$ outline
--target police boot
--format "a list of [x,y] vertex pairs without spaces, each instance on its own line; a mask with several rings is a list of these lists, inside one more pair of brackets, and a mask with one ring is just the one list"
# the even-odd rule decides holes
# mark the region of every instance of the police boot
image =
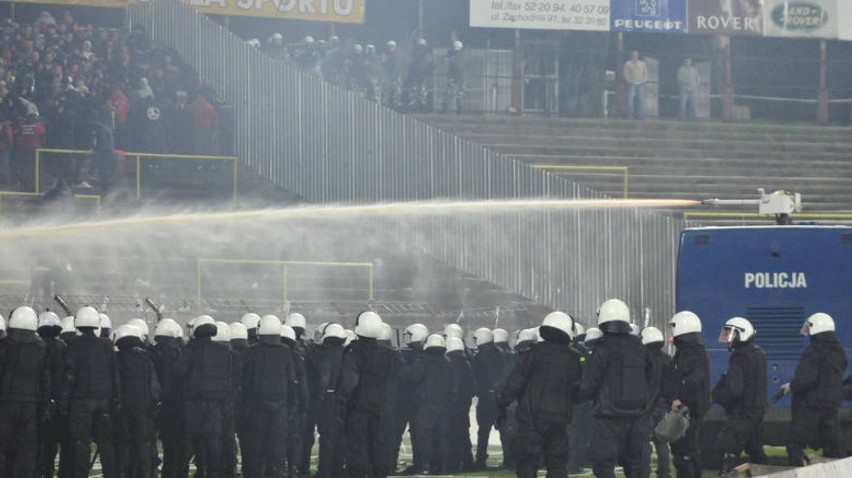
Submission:
[[810,463],[810,460],[805,456],[801,447],[788,445],[787,447],[788,461],[789,466],[800,467]]
[[286,478],[300,478],[301,476],[300,472],[296,466],[290,466],[287,471],[287,473]]
[[724,453],[719,473],[719,476],[723,476],[732,473],[737,464],[738,456],[731,453]]

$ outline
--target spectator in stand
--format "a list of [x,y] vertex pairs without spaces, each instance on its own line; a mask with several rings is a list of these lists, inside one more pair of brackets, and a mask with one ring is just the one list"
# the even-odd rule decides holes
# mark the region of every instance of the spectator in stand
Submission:
[[691,121],[696,119],[695,95],[700,83],[700,79],[698,71],[692,63],[692,59],[687,57],[677,72],[677,78],[680,94],[680,102],[679,119],[683,121],[687,120]]
[[193,132],[195,141],[194,154],[199,155],[213,155],[218,153],[217,142],[217,134],[220,128],[219,119],[214,107],[205,96],[210,94],[203,91],[207,88],[204,88],[197,93],[195,98],[189,107],[192,117]]
[[631,59],[625,62],[623,69],[623,78],[627,82],[628,88],[627,120],[633,118],[640,120],[644,120],[644,95],[645,85],[648,80],[648,72],[647,67],[644,61],[640,59],[639,52],[635,50],[631,54]]
[[14,144],[13,142],[14,138],[12,122],[4,117],[0,117],[0,186],[4,190],[10,190],[12,187],[12,172],[10,160]]
[[19,139],[16,145],[17,157],[14,168],[17,172],[17,181],[20,185],[20,190],[30,192],[35,190],[35,153],[36,149],[42,148],[46,131],[37,114],[29,113],[20,128],[20,132],[17,136]]
[[111,106],[115,111],[116,118],[115,131],[115,135],[116,143],[119,148],[126,148],[127,122],[130,105],[129,99],[118,82],[112,85],[112,92],[110,96],[107,100],[107,105]]

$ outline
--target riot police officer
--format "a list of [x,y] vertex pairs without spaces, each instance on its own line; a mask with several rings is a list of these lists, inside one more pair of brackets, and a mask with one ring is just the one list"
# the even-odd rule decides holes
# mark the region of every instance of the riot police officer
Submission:
[[38,318],[33,308],[22,306],[15,309],[9,318],[7,336],[0,344],[0,424],[0,473],[6,476],[34,477],[37,466],[39,409],[44,409],[51,399],[51,371],[47,348],[35,333],[38,327]]
[[505,417],[505,410],[512,401],[519,402],[516,413],[518,428],[512,448],[517,462],[517,477],[522,478],[536,478],[540,457],[543,452],[548,478],[567,478],[567,466],[568,443],[567,428],[571,420],[575,389],[582,376],[581,357],[570,345],[572,337],[573,321],[566,313],[554,312],[545,316],[540,330],[544,341],[519,358],[497,400],[501,415]]
[[241,402],[245,428],[243,434],[245,441],[242,445],[243,467],[243,476],[272,476],[274,472],[281,476],[286,468],[286,460],[291,418],[298,386],[292,352],[282,341],[281,334],[282,324],[278,318],[268,314],[260,320],[257,330],[257,343],[245,352],[243,366],[242,398]]
[[447,444],[446,473],[453,473],[472,470],[473,465],[473,457],[471,453],[470,432],[470,411],[472,399],[476,392],[473,371],[467,356],[463,341],[459,337],[451,336],[446,339],[447,355],[452,371],[452,382],[447,421]]
[[[62,450],[60,461],[64,465],[61,469],[63,476],[67,476],[67,467],[70,463],[68,458],[69,448],[65,443],[67,443],[67,419],[59,413],[54,405],[45,410],[39,428],[39,477],[54,477],[55,459],[61,443],[63,443]],[[63,363],[66,344],[59,338],[62,328],[60,318],[50,310],[39,315],[37,333],[44,342],[47,349],[48,358],[50,365],[51,399],[55,403],[61,401],[60,388],[63,378]]]
[[215,321],[210,316],[200,316],[195,319],[193,330],[193,340],[186,346],[175,367],[175,375],[185,382],[186,433],[196,456],[196,463],[207,478],[220,478],[224,467],[222,460],[222,451],[233,396],[234,358],[227,344],[211,340],[218,331]]
[[823,313],[815,313],[808,318],[800,331],[809,337],[810,343],[802,354],[792,380],[781,388],[785,394],[792,393],[792,420],[788,431],[787,450],[789,463],[793,466],[802,466],[806,459],[802,451],[808,445],[820,445],[826,457],[840,457],[838,411],[843,399],[842,381],[847,365],[847,359],[835,333],[835,323],[830,315]]
[[[392,469],[396,469],[402,438],[407,426],[412,423],[417,411],[418,402],[417,397],[405,376],[406,364],[414,363],[423,351],[423,344],[429,333],[428,328],[420,323],[415,323],[405,328],[403,335],[405,347],[400,350],[401,361],[397,363],[398,367],[394,369],[396,375],[390,382],[396,383],[397,389],[395,396],[396,402],[393,420],[395,424],[392,436],[393,441],[389,448],[389,465]],[[417,447],[413,441],[412,446]],[[411,471],[415,471],[412,466]]]
[[418,474],[442,474],[445,465],[446,443],[445,434],[447,409],[450,403],[453,370],[445,357],[446,348],[444,338],[438,334],[430,334],[424,343],[424,350],[410,372],[414,375],[410,381],[416,385],[419,404],[412,428],[415,436],[414,467]]
[[184,476],[188,473],[187,465],[182,458],[189,448],[186,438],[183,388],[181,383],[175,376],[174,372],[177,362],[181,355],[182,344],[180,338],[182,332],[181,325],[169,318],[164,318],[158,322],[155,330],[154,345],[151,350],[151,354],[154,366],[160,385],[161,410],[156,419],[156,425],[162,444],[163,451],[162,462],[162,478],[176,478]]
[[699,438],[703,423],[703,417],[710,408],[709,361],[701,333],[702,327],[700,317],[689,311],[680,311],[673,316],[669,324],[676,352],[672,360],[671,378],[666,391],[671,401],[672,409],[677,410],[684,405],[689,409],[690,424],[684,436],[679,440],[671,444],[671,450],[678,478],[699,478],[702,473],[702,465]]
[[477,352],[472,361],[472,366],[475,376],[478,400],[476,414],[478,428],[475,461],[475,468],[482,470],[486,469],[488,439],[491,430],[497,419],[498,413],[496,401],[497,392],[505,377],[506,361],[505,355],[494,345],[492,330],[485,328],[479,328],[473,333],[477,348]]
[[373,478],[385,478],[387,468],[385,450],[382,443],[381,415],[386,397],[386,387],[390,377],[394,352],[378,344],[377,339],[380,334],[382,321],[379,315],[370,311],[360,313],[356,319],[355,332],[358,337],[346,350],[337,390],[337,394],[347,405],[346,429],[347,453],[347,477],[352,478],[364,478],[369,475]]
[[97,443],[102,467],[105,477],[116,476],[115,451],[113,441],[113,415],[119,392],[119,376],[113,344],[108,339],[99,337],[100,318],[96,309],[86,306],[78,310],[74,319],[74,326],[82,334],[69,344],[65,357],[65,380],[63,386],[63,407],[68,409],[69,433],[74,451],[73,464],[75,478],[86,478],[89,472],[90,448],[93,438]]
[[664,338],[662,333],[657,327],[646,327],[641,332],[641,339],[654,366],[653,373],[651,406],[648,414],[644,420],[645,450],[643,456],[643,471],[650,477],[651,451],[650,446],[652,442],[657,454],[657,478],[668,478],[670,474],[670,467],[669,463],[670,455],[669,445],[666,440],[656,435],[654,431],[656,425],[665,415],[669,409],[670,404],[663,395],[664,389],[669,380],[672,358],[663,350]]
[[154,429],[154,414],[160,401],[160,387],[154,365],[148,352],[144,348],[143,331],[134,325],[125,324],[115,330],[115,344],[118,349],[116,356],[119,373],[121,390],[118,402],[119,406],[115,418],[117,423],[116,430],[117,452],[120,473],[124,476],[133,476],[148,477],[153,476],[154,468],[152,457],[156,456]]
[[648,409],[653,369],[651,362],[640,339],[631,333],[629,308],[619,299],[610,299],[601,304],[598,313],[598,327],[603,333],[585,367],[579,392],[582,399],[592,399],[594,403],[594,415],[595,431],[591,438],[588,454],[596,477],[614,477],[614,466],[621,462],[627,476],[640,476],[644,443],[641,426],[642,418]]
[[343,420],[345,413],[336,395],[344,351],[345,331],[341,325],[336,323],[328,323],[322,331],[321,344],[317,349],[318,388],[320,393],[319,404],[317,408],[317,416],[320,436],[319,441],[319,460],[317,474],[317,478],[332,478],[343,476],[343,463],[344,453],[342,436],[344,432],[343,427]]
[[717,438],[718,447],[723,453],[720,473],[726,473],[732,470],[741,451],[746,450],[752,463],[761,464],[767,462],[763,447],[763,418],[767,407],[766,396],[767,365],[765,351],[754,343],[755,329],[749,321],[740,317],[733,317],[727,321],[721,331],[719,341],[726,344],[731,353],[728,368],[712,391],[712,399],[725,409],[726,421]]

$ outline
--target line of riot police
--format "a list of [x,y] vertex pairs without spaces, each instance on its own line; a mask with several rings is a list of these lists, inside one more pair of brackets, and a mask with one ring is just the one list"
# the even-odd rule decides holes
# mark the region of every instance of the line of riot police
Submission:
[[[506,330],[481,328],[473,332],[474,349],[466,348],[463,329],[455,323],[434,334],[422,323],[404,329],[405,345],[397,351],[391,343],[392,329],[374,312],[359,313],[352,331],[335,322],[320,325],[312,342],[305,337],[306,317],[293,312],[283,324],[276,316],[249,313],[230,325],[203,314],[188,322],[186,331],[172,319],[160,319],[151,337],[146,321],[136,318],[112,331],[109,318],[88,305],[63,320],[50,311],[39,314],[22,305],[10,314],[7,336],[0,341],[0,476],[53,477],[58,453],[58,477],[87,477],[96,460],[90,449],[94,442],[104,477],[154,477],[187,477],[192,462],[201,477],[292,477],[309,476],[315,429],[319,435],[318,477],[382,478],[394,474],[447,474],[487,468],[489,436],[493,427],[501,434],[503,466],[516,469],[520,478],[534,477],[542,464],[550,477],[560,477],[589,463],[596,477],[614,477],[615,466],[622,466],[627,476],[651,475],[651,443],[657,451],[656,476],[669,476],[668,442],[653,430],[667,412],[688,409],[690,422],[685,434],[669,445],[678,477],[701,477],[702,459],[699,442],[703,418],[714,401],[723,407],[727,419],[717,439],[723,472],[732,470],[744,450],[753,462],[764,463],[762,428],[766,407],[766,356],[754,342],[756,331],[746,318],[728,319],[719,336],[731,352],[729,368],[712,391],[700,317],[689,311],[677,312],[668,323],[676,352],[672,358],[663,351],[664,337],[660,330],[633,326],[628,306],[615,298],[599,306],[596,326],[587,330],[564,312],[547,314],[540,327],[518,331],[513,351]],[[790,464],[803,465],[805,446],[822,447],[826,456],[839,456],[837,411],[844,398],[845,355],[835,335],[833,318],[819,312],[808,318],[801,331],[811,339],[793,378],[781,391],[794,395],[788,449]],[[409,468],[397,470],[405,430],[409,430],[413,459]],[[469,411],[476,396],[476,445],[471,444]]]

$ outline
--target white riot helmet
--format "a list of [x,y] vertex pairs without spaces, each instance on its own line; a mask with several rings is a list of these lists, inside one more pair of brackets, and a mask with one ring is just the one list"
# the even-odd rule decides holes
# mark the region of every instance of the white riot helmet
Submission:
[[30,307],[26,306],[21,306],[13,310],[7,325],[9,329],[17,329],[35,332],[37,330],[39,321],[37,313]]
[[405,328],[404,335],[404,340],[406,344],[419,343],[424,341],[429,334],[428,328],[424,325],[420,323],[415,323]]
[[419,38],[416,40],[416,44],[419,46],[427,46],[427,41],[423,38]]
[[248,340],[248,333],[246,327],[242,323],[238,322],[234,322],[229,325],[229,332],[231,340]]
[[664,343],[664,337],[662,333],[658,328],[651,326],[644,328],[641,332],[642,345],[647,345],[657,343]]
[[424,350],[427,350],[431,348],[437,348],[446,349],[446,344],[444,339],[442,335],[438,334],[430,334],[427,338],[424,345]]
[[463,340],[464,336],[464,332],[462,327],[456,323],[451,323],[446,325],[444,329],[444,336],[448,338],[453,337]]
[[509,336],[508,332],[504,329],[500,328],[496,328],[492,330],[493,341],[495,344],[502,343],[509,343]]
[[301,328],[303,333],[306,328],[306,320],[304,316],[300,313],[290,313],[285,321],[285,324],[288,325],[294,329]]
[[139,318],[135,318],[128,321],[128,323],[137,327],[141,330],[142,334],[141,338],[144,342],[149,334],[149,328],[147,322],[144,320]]
[[0,313],[0,331],[6,331],[6,321],[4,317]]
[[573,317],[561,311],[555,311],[550,313],[543,319],[541,327],[545,327],[557,330],[565,334],[569,339],[573,339],[574,323]]
[[246,313],[241,317],[240,322],[244,325],[247,330],[256,329],[258,328],[258,325],[261,319],[259,315],[254,313]]
[[271,315],[266,315],[260,319],[257,329],[257,335],[276,336],[280,336],[281,334],[282,325],[280,320],[277,316]]
[[462,49],[463,48],[463,44],[461,41],[457,40],[455,41],[453,41],[452,46],[453,50],[458,51]]
[[[75,316],[66,316],[62,321],[62,327],[61,334],[70,333],[76,333],[75,320]],[[4,331],[5,329],[5,322],[4,324]]]
[[574,336],[577,337],[584,335],[586,331],[585,327],[580,323],[575,321],[574,324]]
[[724,343],[729,345],[729,347],[736,343],[747,342],[755,336],[756,332],[752,324],[747,319],[740,317],[733,317],[726,321],[721,331],[720,330],[719,342]]
[[383,322],[381,325],[380,333],[377,339],[381,341],[385,341],[390,342],[392,339],[393,331],[392,327],[388,324]]
[[381,332],[381,326],[383,322],[381,318],[377,313],[370,311],[362,312],[357,316],[354,331],[359,337],[370,338],[374,339],[378,338]]
[[113,343],[117,343],[121,339],[128,337],[132,337],[139,338],[141,341],[142,330],[138,327],[129,323],[127,323],[118,327],[112,334]]
[[[58,316],[54,312],[50,311],[46,311],[39,315],[38,320],[38,328],[45,327],[62,327],[61,321]],[[5,329],[5,323],[4,326]]]
[[584,342],[586,344],[593,342],[603,337],[603,332],[599,328],[595,327],[591,327],[586,330],[586,336]]
[[541,334],[541,327],[535,327],[534,329],[536,340],[537,343],[544,342],[544,338]]
[[519,333],[517,338],[516,345],[527,342],[533,342],[537,340],[537,332],[536,328],[529,328],[525,329],[521,329]]
[[248,46],[252,47],[253,48],[258,48],[261,44],[260,40],[256,38],[252,38],[246,42]]
[[87,327],[97,329],[100,325],[100,319],[99,314],[96,309],[90,306],[84,306],[78,310],[75,316],[74,323],[75,328],[79,329],[83,327]]
[[207,315],[200,315],[194,319],[192,327],[192,333],[194,337],[197,335],[199,329],[205,326],[212,326],[218,333],[218,329],[215,324],[215,320],[211,316]]
[[283,339],[288,339],[294,341],[296,340],[296,334],[294,329],[288,325],[284,324],[281,326],[280,337]]
[[458,351],[464,351],[465,348],[464,343],[462,340],[456,337],[447,337],[445,343],[446,341],[446,352],[448,353]]
[[389,40],[386,44],[386,46],[387,48],[392,50],[397,48],[397,43],[393,40]]
[[270,42],[275,45],[278,46],[283,45],[283,35],[280,33],[273,33],[270,37]]
[[99,326],[102,330],[105,329],[110,329],[112,328],[111,321],[110,317],[106,314],[102,313],[99,313],[99,317],[100,321]]
[[676,313],[669,322],[671,329],[671,337],[674,338],[691,333],[700,333],[702,330],[702,326],[700,318],[695,313],[688,311],[682,311]]
[[474,340],[477,346],[480,346],[485,344],[492,343],[494,340],[493,332],[489,329],[484,327],[477,329],[474,333]]
[[822,333],[835,331],[835,324],[833,319],[830,315],[820,312],[812,315],[805,322],[800,332],[802,335],[813,336]]
[[327,338],[336,338],[345,341],[347,337],[346,331],[343,326],[337,323],[329,323],[326,327],[322,339],[324,343]]
[[314,39],[312,36],[308,35],[303,38],[303,43],[307,44],[311,44],[314,43]]
[[213,341],[220,342],[230,342],[230,327],[226,322],[222,321],[216,321],[215,323],[217,331],[213,337]]
[[177,322],[170,318],[163,318],[156,325],[154,333],[155,337],[164,337],[179,338],[181,334],[182,330],[180,326]]
[[622,301],[618,299],[610,299],[601,304],[598,310],[598,326],[610,322],[621,322],[630,323],[630,314],[628,306]]

